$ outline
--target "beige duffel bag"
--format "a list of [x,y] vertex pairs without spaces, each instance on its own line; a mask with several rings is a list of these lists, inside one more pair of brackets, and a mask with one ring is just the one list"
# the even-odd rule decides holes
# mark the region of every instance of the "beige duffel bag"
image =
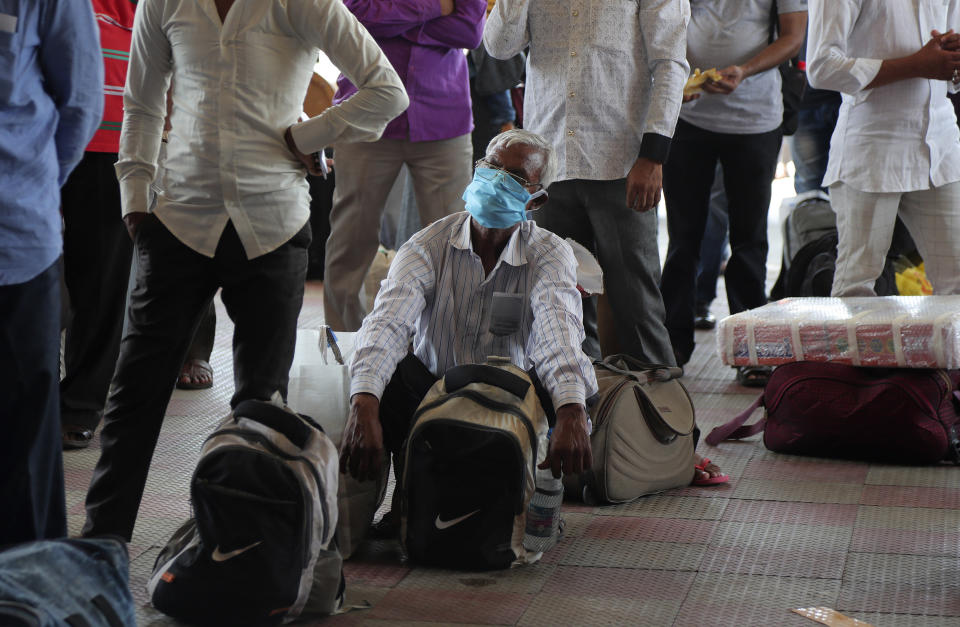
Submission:
[[694,474],[694,436],[695,420],[693,404],[684,386],[674,378],[681,374],[681,369],[643,363],[627,355],[619,354],[594,363],[599,387],[599,398],[589,411],[593,426],[592,440],[593,468],[578,475],[564,477],[565,495],[589,503],[623,503],[650,494],[691,484]]

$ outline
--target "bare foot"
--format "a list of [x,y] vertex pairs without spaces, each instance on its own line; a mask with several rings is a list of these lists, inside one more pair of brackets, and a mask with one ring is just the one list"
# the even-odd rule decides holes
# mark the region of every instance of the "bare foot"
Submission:
[[187,360],[182,366],[180,374],[177,381],[176,387],[180,389],[206,389],[212,387],[213,383],[213,373],[212,368],[207,361],[200,359]]
[[695,472],[692,485],[698,485],[702,486],[715,485],[729,481],[729,476],[723,473],[719,466],[714,463],[710,460],[695,453],[694,459],[695,463]]

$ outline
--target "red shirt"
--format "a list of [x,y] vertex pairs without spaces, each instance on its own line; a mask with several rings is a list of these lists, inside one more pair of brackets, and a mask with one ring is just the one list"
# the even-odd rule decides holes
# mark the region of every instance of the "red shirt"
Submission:
[[105,77],[104,91],[105,99],[103,119],[96,133],[86,149],[87,151],[117,153],[123,116],[123,94],[128,66],[134,17],[136,6],[136,0],[91,0],[99,29],[101,46],[103,54]]

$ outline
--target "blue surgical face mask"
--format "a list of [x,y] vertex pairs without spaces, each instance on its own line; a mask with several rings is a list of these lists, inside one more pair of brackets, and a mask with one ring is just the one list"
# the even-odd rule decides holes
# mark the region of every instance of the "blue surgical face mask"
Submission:
[[526,205],[532,199],[544,194],[543,189],[532,195],[505,171],[492,168],[478,167],[475,171],[473,180],[463,193],[463,199],[466,203],[466,209],[479,224],[487,228],[505,229],[526,219]]

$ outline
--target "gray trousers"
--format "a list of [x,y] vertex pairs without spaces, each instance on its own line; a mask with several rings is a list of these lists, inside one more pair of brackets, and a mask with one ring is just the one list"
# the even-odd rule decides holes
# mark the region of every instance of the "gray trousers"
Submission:
[[343,143],[335,146],[337,178],[330,218],[331,232],[327,242],[324,275],[324,309],[326,322],[336,331],[357,331],[367,311],[360,298],[363,281],[379,246],[380,221],[387,197],[404,163],[408,166],[412,178],[421,223],[424,227],[445,216],[463,210],[462,194],[470,181],[472,148],[470,134],[450,139],[424,142],[387,139],[366,143]]
[[[537,224],[564,238],[572,238],[595,254],[604,273],[604,287],[613,315],[617,340],[622,351],[644,362],[671,365],[676,364],[664,321],[665,311],[659,288],[660,264],[657,241],[657,211],[637,212],[626,206],[626,180],[598,181],[575,179],[554,183],[549,188],[549,202],[540,210],[532,212]],[[584,302],[584,324],[587,335],[583,350],[593,358],[599,357],[600,351],[596,325],[596,302],[592,299]]]

